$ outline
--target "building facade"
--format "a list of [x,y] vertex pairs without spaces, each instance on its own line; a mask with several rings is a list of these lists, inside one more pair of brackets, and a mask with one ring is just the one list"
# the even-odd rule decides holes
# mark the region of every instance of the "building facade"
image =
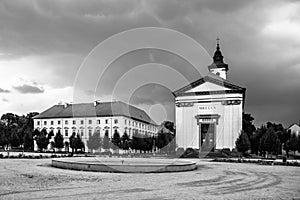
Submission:
[[224,63],[222,54],[218,43],[213,58],[213,63],[208,67],[209,71],[207,75],[192,83],[174,92],[176,108],[175,107],[176,131],[176,140],[177,146],[185,149],[190,148],[198,149],[202,152],[209,152],[218,149],[228,148],[232,150],[235,146],[235,142],[242,129],[242,115],[246,89],[233,83],[227,79],[228,65]]
[[[97,132],[103,138],[107,131],[109,138],[112,138],[115,131],[119,133],[121,137],[126,132],[132,138],[133,133],[146,134],[144,135],[152,136],[156,134],[158,130],[158,125],[150,118],[146,112],[138,108],[120,101],[116,101],[114,102],[97,102],[91,103],[71,104],[55,105],[45,111],[34,117],[34,128],[39,130],[46,129],[48,133],[52,130],[56,134],[60,129],[60,131],[64,138],[64,142],[69,142],[69,137],[74,133],[79,134],[81,137],[85,145],[85,149],[88,150],[87,146],[87,142],[90,136]],[[37,150],[37,144],[33,147]]]
[[288,127],[288,130],[292,131],[291,132],[291,134],[296,134],[296,136],[299,136],[300,132],[300,124],[299,126],[300,123],[298,124],[295,123],[293,124],[292,125]]

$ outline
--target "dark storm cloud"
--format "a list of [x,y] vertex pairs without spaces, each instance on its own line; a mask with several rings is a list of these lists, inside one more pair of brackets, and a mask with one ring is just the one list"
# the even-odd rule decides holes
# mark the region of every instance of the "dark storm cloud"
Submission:
[[43,93],[44,91],[45,90],[41,87],[33,85],[23,84],[24,85],[17,86],[13,86],[14,89],[21,93],[27,94],[28,93]]
[[13,57],[16,56],[48,54],[59,52],[81,54],[86,54],[97,44],[101,41],[110,36],[124,30],[145,25],[157,25],[155,19],[143,13],[136,12],[137,6],[135,1],[73,1],[72,2],[66,1],[10,1],[8,0],[0,2],[1,50],[5,50],[6,54]]
[[10,91],[5,89],[0,88],[0,93],[10,93]]
[[[51,69],[55,75],[52,79],[56,87],[73,84],[74,78],[82,60],[95,45],[112,35],[132,28],[148,26],[157,26],[175,29],[196,39],[212,56],[215,49],[215,39],[218,35],[221,39],[221,49],[226,61],[229,65],[229,79],[247,88],[246,111],[252,113],[257,120],[257,124],[270,120],[284,121],[286,125],[300,119],[295,119],[299,110],[300,93],[299,89],[300,81],[300,39],[296,35],[286,36],[286,33],[290,34],[298,32],[293,29],[299,25],[299,14],[295,14],[288,19],[276,18],[281,16],[282,5],[296,8],[299,1],[292,0],[282,1],[262,0],[264,1],[234,0],[221,1],[217,0],[189,0],[185,1],[161,0],[134,1],[130,0],[119,1],[97,0],[86,1],[82,0],[68,1],[11,1],[0,1],[0,58],[17,58],[29,55],[41,55],[46,56],[45,62],[52,63]],[[154,101],[148,99],[147,92],[139,92],[134,102],[138,104],[149,104]],[[119,66],[120,71],[113,72],[106,77],[110,80],[114,80],[124,69],[121,62]],[[278,31],[275,24],[281,21],[298,22],[293,26],[283,25]],[[34,92],[44,92],[40,88],[29,85]],[[153,99],[164,98],[154,93]],[[269,17],[270,11],[274,14],[274,19]],[[274,109],[279,112],[274,115]],[[289,9],[287,13],[292,14]]]

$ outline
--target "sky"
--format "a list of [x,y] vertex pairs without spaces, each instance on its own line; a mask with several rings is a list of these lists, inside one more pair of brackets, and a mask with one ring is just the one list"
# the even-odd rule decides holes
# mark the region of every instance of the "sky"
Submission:
[[[47,0],[43,1],[31,0],[1,0],[0,5],[0,114],[11,112],[22,115],[34,111],[41,112],[59,102],[79,102],[95,100],[105,101],[113,99],[126,101],[147,111],[158,123],[164,120],[174,120],[174,102],[173,91],[200,77],[198,72],[205,71],[212,61],[211,57],[215,51],[216,37],[220,37],[220,44],[224,59],[229,66],[228,78],[239,85],[247,88],[245,107],[245,112],[251,113],[255,119],[254,123],[258,126],[268,121],[281,123],[286,127],[293,123],[299,123],[300,117],[300,1],[294,0],[187,0],[183,1],[169,0],[67,0]],[[177,31],[191,38],[204,48],[195,56],[198,52],[190,50],[183,51],[191,46],[174,36],[158,38],[149,31],[144,32],[142,36],[135,35],[135,39],[118,41],[114,38],[113,48],[101,53],[100,48],[106,45],[102,43],[120,32],[146,27],[156,27]],[[112,55],[114,51],[128,47],[132,48],[139,43],[135,40],[150,38],[170,49],[173,43],[183,52],[195,58],[201,58],[196,67],[177,55],[160,49],[146,48],[128,52],[119,56],[107,67],[105,63],[104,55]],[[93,68],[87,65],[93,63]],[[89,67],[89,73],[84,73]]]

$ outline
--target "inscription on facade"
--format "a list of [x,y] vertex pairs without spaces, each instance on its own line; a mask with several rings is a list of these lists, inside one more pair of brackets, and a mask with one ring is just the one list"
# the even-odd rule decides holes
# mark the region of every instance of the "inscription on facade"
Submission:
[[199,110],[216,110],[216,106],[199,106],[199,108],[198,106]]

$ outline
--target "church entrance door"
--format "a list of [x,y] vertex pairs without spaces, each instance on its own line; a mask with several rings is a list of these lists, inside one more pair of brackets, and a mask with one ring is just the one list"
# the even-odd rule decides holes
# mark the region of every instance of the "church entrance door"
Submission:
[[201,123],[199,127],[200,141],[200,148],[201,152],[207,152],[214,151],[215,143],[215,123]]

